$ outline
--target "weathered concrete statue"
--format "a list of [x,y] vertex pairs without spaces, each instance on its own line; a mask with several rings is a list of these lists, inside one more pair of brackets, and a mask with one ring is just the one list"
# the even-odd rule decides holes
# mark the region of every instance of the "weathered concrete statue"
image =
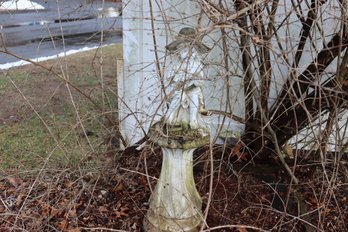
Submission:
[[203,71],[203,66],[201,60],[201,55],[208,52],[210,49],[198,40],[196,32],[193,28],[186,27],[181,29],[176,40],[166,46],[166,48],[172,56],[172,61],[166,70],[165,74],[167,89],[166,87],[169,103],[169,107],[164,120],[170,125],[175,125],[184,123],[188,123],[191,129],[205,128],[207,124],[202,121],[201,114],[206,114],[203,95],[201,87],[202,87],[206,78],[205,77]]
[[201,146],[209,144],[210,140],[210,131],[209,122],[203,117],[207,113],[204,107],[204,100],[202,90],[202,86],[205,79],[202,64],[200,60],[200,55],[209,51],[209,48],[197,40],[197,35],[195,29],[191,28],[182,28],[176,40],[165,47],[173,58],[170,66],[165,70],[166,84],[166,91],[168,106],[168,110],[160,122],[155,123],[150,129],[149,134],[150,139],[162,148],[163,158],[160,177],[150,199],[150,206],[144,221],[144,227],[147,232],[175,232],[179,231],[192,232],[196,232],[201,224],[203,219],[201,210],[202,202],[201,198],[196,188],[193,175],[193,154],[194,150]]

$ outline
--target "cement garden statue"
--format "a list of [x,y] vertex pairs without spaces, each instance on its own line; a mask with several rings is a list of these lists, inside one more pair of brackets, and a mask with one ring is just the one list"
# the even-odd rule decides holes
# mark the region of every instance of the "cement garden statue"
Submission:
[[196,232],[202,223],[203,219],[201,208],[202,204],[201,198],[196,188],[193,176],[193,151],[199,147],[209,144],[210,140],[210,126],[205,117],[207,113],[204,107],[204,99],[202,91],[203,84],[206,79],[203,72],[203,66],[199,56],[211,50],[197,39],[197,34],[195,29],[186,27],[180,30],[179,34],[176,39],[166,47],[172,59],[171,64],[165,70],[166,100],[168,104],[168,109],[161,121],[156,123],[150,128],[149,134],[150,140],[162,147],[163,159],[160,177],[157,183],[156,187],[151,196],[149,209],[144,220],[144,227],[147,232],[165,232],[177,231]]
[[166,46],[166,48],[173,58],[173,60],[165,73],[165,77],[167,86],[166,91],[169,103],[168,111],[165,116],[165,121],[170,125],[188,123],[191,129],[205,128],[207,124],[202,121],[201,114],[206,114],[207,112],[204,107],[204,101],[203,94],[201,89],[204,84],[205,77],[203,71],[203,66],[201,62],[201,55],[208,52],[210,49],[198,40],[195,29],[186,26],[185,28],[181,29],[176,40]]

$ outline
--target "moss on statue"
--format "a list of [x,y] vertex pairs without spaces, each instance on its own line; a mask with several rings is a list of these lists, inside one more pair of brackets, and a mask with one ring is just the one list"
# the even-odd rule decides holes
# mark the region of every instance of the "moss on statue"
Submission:
[[165,147],[171,148],[175,148],[190,149],[195,148],[209,144],[210,140],[210,133],[205,128],[191,129],[188,123],[183,123],[174,125],[170,125],[163,123],[156,123],[150,130],[150,136],[151,140],[160,146]]

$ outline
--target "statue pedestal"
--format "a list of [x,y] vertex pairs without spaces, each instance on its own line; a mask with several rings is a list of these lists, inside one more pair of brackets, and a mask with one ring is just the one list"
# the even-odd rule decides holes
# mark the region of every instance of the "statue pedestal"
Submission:
[[150,131],[150,139],[154,142],[162,147],[163,159],[160,177],[153,193],[150,199],[150,207],[144,221],[144,227],[147,232],[174,231],[197,231],[203,220],[201,208],[202,204],[201,198],[196,189],[193,174],[193,153],[196,148],[208,144],[210,140],[209,132],[198,129],[190,129],[184,125],[174,126],[166,126],[161,127],[159,123],[153,126]]

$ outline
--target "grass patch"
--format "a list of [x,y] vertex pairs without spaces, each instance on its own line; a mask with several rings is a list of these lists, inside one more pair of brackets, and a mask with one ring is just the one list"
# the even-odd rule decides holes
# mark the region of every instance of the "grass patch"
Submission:
[[[99,49],[72,55],[61,59],[41,62],[48,69],[32,65],[16,68],[0,73],[0,106],[2,110],[0,114],[0,167],[3,171],[37,169],[44,166],[52,168],[63,167],[77,167],[84,160],[89,160],[83,164],[95,163],[97,159],[89,159],[104,153],[107,148],[105,141],[108,135],[110,123],[105,120],[105,114],[115,118],[117,99],[115,94],[116,86],[116,60],[122,58],[122,45],[113,45]],[[57,77],[54,72],[74,83],[86,96],[84,96],[73,88],[69,87],[65,82]],[[92,104],[90,99],[101,104],[97,107]]]

